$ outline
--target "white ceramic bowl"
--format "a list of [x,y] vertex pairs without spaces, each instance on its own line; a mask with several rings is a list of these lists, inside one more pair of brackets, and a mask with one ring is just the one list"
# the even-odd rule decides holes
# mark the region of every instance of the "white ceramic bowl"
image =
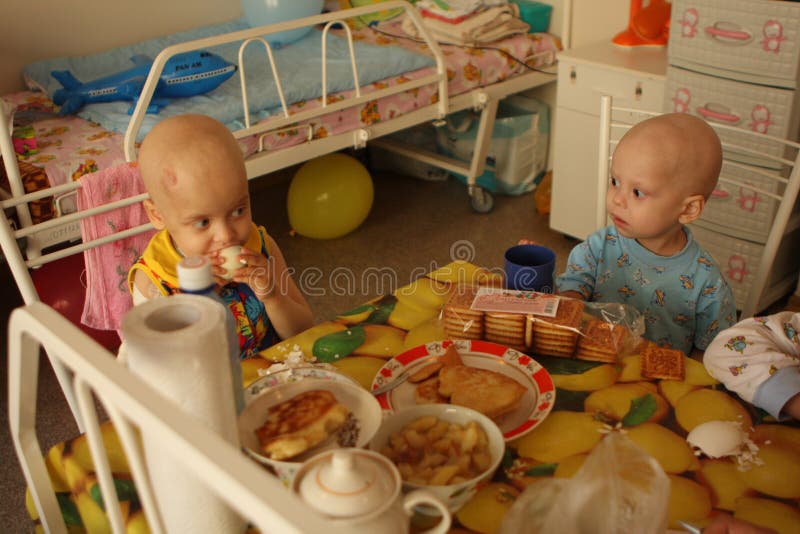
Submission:
[[386,415],[382,424],[369,445],[370,449],[380,452],[386,445],[391,435],[397,432],[416,419],[427,416],[434,416],[442,420],[463,426],[472,421],[476,421],[487,434],[491,462],[488,468],[477,476],[464,482],[450,485],[420,485],[403,481],[403,490],[408,491],[423,488],[440,498],[447,506],[451,512],[455,512],[474,496],[480,483],[487,481],[493,476],[503,457],[505,449],[505,443],[503,435],[497,424],[484,415],[474,410],[462,406],[446,404],[429,404],[409,407]]
[[[291,485],[292,480],[305,460],[321,452],[341,447],[365,447],[369,443],[381,424],[382,412],[379,404],[373,395],[360,386],[350,382],[328,379],[308,378],[300,381],[281,384],[264,390],[249,403],[245,407],[238,419],[239,436],[241,444],[247,453],[256,460],[272,468],[287,487]],[[281,461],[271,459],[262,453],[255,431],[263,424],[269,408],[304,392],[319,389],[331,391],[338,400],[349,408],[357,425],[357,431],[344,432],[341,440],[329,440],[290,460]]]
[[331,380],[341,382],[345,382],[353,385],[360,386],[359,382],[352,378],[339,372],[334,367],[327,364],[316,364],[291,367],[267,374],[252,382],[244,391],[244,400],[245,404],[249,404],[257,397],[274,387],[283,384],[296,382],[309,379]]

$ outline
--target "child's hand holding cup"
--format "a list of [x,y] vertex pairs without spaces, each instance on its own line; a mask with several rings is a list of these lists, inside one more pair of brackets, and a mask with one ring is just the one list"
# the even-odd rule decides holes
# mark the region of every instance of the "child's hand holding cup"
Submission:
[[224,261],[218,266],[225,270],[225,273],[219,276],[226,281],[232,280],[236,271],[243,265],[239,257],[242,251],[242,246],[234,246],[228,247],[219,251],[218,255]]

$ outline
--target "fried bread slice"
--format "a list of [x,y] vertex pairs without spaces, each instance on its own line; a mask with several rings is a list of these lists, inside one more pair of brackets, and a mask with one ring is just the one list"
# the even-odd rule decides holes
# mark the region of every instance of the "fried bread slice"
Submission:
[[446,403],[447,399],[438,393],[439,383],[439,379],[437,375],[418,384],[415,389],[415,399],[417,404],[427,404]]
[[437,374],[444,364],[438,360],[431,363],[426,364],[410,375],[409,374],[408,381],[410,383],[420,383],[434,375]]
[[331,391],[319,389],[303,392],[269,408],[265,422],[255,430],[262,450],[269,458],[276,460],[285,460],[295,457],[325,440],[344,424],[350,412],[346,406],[338,401]]
[[443,367],[439,375],[439,394],[448,398],[452,404],[465,406],[476,410],[492,418],[498,417],[515,409],[526,390],[521,384],[509,377],[493,371],[461,365]]

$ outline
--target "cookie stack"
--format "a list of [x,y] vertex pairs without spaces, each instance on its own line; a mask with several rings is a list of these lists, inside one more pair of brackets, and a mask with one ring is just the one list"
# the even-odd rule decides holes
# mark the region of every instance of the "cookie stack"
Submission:
[[580,328],[584,306],[583,300],[561,299],[558,305],[556,317],[546,317],[538,315],[532,315],[533,321],[533,350],[536,354],[549,355],[572,358],[580,332]]
[[527,350],[531,345],[533,333],[532,322],[528,320],[528,315],[490,312],[486,312],[484,319],[485,339],[497,343],[522,351]]
[[470,309],[478,287],[462,285],[456,288],[445,305],[443,311],[444,330],[449,339],[463,339],[478,340],[483,339],[484,331],[484,312]]
[[616,363],[629,335],[629,331],[624,325],[616,325],[600,320],[588,320],[582,328],[582,334],[578,341],[575,357],[579,359],[609,363]]

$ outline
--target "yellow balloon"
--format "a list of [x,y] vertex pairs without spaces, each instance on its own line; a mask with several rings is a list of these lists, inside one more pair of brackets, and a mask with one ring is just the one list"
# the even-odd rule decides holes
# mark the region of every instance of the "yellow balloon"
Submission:
[[333,153],[309,161],[302,165],[293,178],[288,191],[287,204],[289,222],[296,232],[307,237],[325,239],[340,237],[356,229],[366,218],[371,208],[374,194],[372,180],[366,168],[353,157],[339,153]]

